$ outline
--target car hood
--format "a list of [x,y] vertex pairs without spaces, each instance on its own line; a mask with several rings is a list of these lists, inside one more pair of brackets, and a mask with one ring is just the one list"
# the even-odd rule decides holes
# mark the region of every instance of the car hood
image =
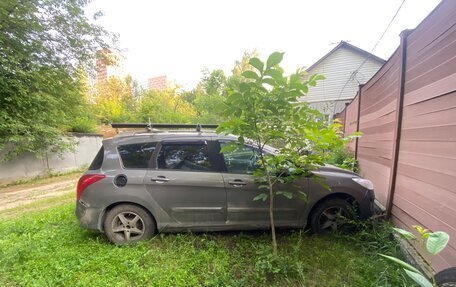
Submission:
[[327,164],[323,165],[325,166],[320,166],[317,170],[317,171],[322,172],[341,173],[351,175],[359,177],[359,175],[354,172],[331,165]]

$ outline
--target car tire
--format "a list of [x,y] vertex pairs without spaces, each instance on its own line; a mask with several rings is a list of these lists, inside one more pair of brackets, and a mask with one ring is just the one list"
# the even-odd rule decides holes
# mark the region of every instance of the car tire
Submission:
[[128,244],[151,238],[155,232],[156,228],[155,222],[149,213],[144,209],[138,206],[130,204],[122,204],[115,207],[108,211],[104,221],[104,230],[107,237],[112,243],[119,244]]
[[452,267],[441,271],[434,276],[437,286],[442,287],[456,287],[456,267]]
[[320,234],[325,234],[335,232],[348,232],[353,230],[353,226],[351,224],[347,223],[347,219],[350,220],[354,218],[354,214],[352,206],[350,203],[343,199],[337,198],[329,199],[317,205],[315,209],[312,213],[310,219],[310,227],[313,233]]

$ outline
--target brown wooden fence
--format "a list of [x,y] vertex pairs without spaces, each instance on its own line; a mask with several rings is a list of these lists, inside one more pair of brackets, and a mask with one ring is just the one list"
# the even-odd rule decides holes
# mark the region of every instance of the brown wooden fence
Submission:
[[432,260],[437,271],[452,266],[456,266],[456,0],[444,0],[436,8],[416,29],[402,32],[400,46],[370,81],[360,88],[357,96],[340,115],[346,135],[358,130],[363,133],[362,137],[350,145],[360,163],[361,175],[373,181],[377,199],[384,205],[395,224],[410,229],[411,225],[419,224],[431,230],[443,230],[450,234],[451,239],[447,249]]

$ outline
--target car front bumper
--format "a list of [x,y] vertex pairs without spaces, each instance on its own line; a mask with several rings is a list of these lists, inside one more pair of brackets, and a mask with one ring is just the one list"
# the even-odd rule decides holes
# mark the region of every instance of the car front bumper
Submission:
[[359,211],[360,219],[367,219],[374,215],[374,211],[375,209],[374,204],[375,198],[374,191],[372,190],[366,190],[366,193],[362,200],[359,203]]

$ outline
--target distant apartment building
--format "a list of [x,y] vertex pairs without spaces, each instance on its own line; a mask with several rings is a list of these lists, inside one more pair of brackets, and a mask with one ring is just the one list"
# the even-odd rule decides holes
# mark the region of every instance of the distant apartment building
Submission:
[[168,87],[168,82],[166,74],[161,76],[159,76],[151,78],[148,79],[148,89],[162,91],[167,89]]
[[96,63],[97,69],[97,79],[98,83],[105,83],[111,77],[125,78],[127,76],[121,56],[107,49],[102,50],[98,51]]
[[319,81],[316,87],[310,87],[308,95],[300,100],[308,102],[310,106],[318,110],[331,120],[334,115],[340,112],[344,109],[346,103],[348,103],[356,96],[358,89],[358,85],[366,83],[382,66],[386,61],[370,53],[342,40],[336,47],[308,68],[305,70],[310,74],[320,74],[325,76],[325,80]]
[[99,95],[100,95],[107,86],[109,78],[114,77],[121,79],[125,79],[129,73],[126,72],[122,57],[118,54],[110,51],[109,49],[105,49],[97,51],[96,64],[96,77],[90,77],[89,82],[88,101],[94,103]]

